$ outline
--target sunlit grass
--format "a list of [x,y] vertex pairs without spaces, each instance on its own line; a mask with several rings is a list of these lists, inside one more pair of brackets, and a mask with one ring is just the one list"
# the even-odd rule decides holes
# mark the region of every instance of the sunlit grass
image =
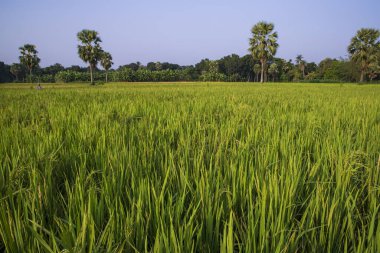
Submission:
[[328,84],[173,83],[115,83],[95,86],[84,84],[48,84],[41,90],[35,90],[33,85],[17,84],[0,85],[0,251],[15,252],[134,252],[380,252],[380,86],[372,85]]

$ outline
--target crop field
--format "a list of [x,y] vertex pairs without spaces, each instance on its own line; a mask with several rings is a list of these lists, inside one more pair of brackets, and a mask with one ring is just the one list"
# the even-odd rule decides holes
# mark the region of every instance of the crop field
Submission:
[[11,252],[267,252],[380,252],[380,85],[328,84],[274,84],[230,83],[112,83],[93,86],[82,84],[58,84],[44,85],[44,90],[37,90],[29,84],[0,84],[0,251]]

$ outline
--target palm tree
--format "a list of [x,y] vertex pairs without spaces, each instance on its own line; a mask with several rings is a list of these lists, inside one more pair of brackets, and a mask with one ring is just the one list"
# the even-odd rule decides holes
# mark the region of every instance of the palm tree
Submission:
[[98,35],[98,32],[91,30],[83,29],[85,30],[80,31],[77,35],[78,40],[83,44],[79,45],[78,46],[78,52],[79,56],[84,62],[89,63],[90,70],[91,84],[94,84],[93,77],[93,72],[96,68],[97,64],[101,57],[103,51],[102,50],[99,43],[101,42],[101,40]]
[[268,70],[269,74],[272,76],[273,83],[275,80],[275,78],[278,72],[279,72],[278,69],[278,65],[276,63],[272,63],[269,68]]
[[368,28],[361,28],[357,33],[351,40],[351,42],[348,47],[348,51],[350,55],[352,60],[359,65],[361,73],[360,78],[360,82],[364,82],[365,74],[367,73],[372,62],[376,61],[376,55],[380,50],[380,45],[379,38],[380,34],[379,30]]
[[306,62],[303,60],[303,56],[301,55],[297,55],[296,60],[296,64],[297,64],[299,68],[302,73],[302,79],[304,79],[305,75],[305,66]]
[[278,37],[277,32],[273,32],[275,26],[271,23],[259,22],[251,29],[253,36],[250,40],[250,46],[249,50],[251,53],[254,59],[259,60],[261,64],[261,82],[267,81],[267,77],[265,69],[268,59],[271,59],[276,53],[278,46],[277,39]]
[[38,51],[36,50],[36,46],[31,44],[25,44],[25,45],[19,48],[21,55],[20,57],[19,55],[20,63],[22,64],[27,67],[27,68],[29,71],[29,81],[32,82],[32,72],[33,68],[37,67],[40,61],[40,59],[37,55]]
[[255,81],[258,82],[259,80],[259,76],[261,69],[261,68],[260,64],[255,64],[253,68],[255,75]]
[[106,84],[108,81],[108,71],[111,67],[113,63],[112,61],[112,57],[110,53],[106,52],[103,52],[101,56],[100,62],[103,68],[105,69],[106,73]]

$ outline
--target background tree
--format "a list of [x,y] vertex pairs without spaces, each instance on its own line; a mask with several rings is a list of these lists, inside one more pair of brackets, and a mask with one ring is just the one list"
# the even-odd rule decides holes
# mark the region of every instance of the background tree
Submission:
[[155,71],[156,70],[155,63],[153,62],[148,62],[146,68],[147,66],[147,69],[151,71]]
[[293,75],[292,71],[293,67],[293,64],[291,59],[287,61],[283,59],[281,59],[281,75],[280,77],[281,81],[285,81],[288,82],[292,80],[293,79]]
[[240,58],[240,61],[241,65],[239,69],[239,75],[241,76],[242,80],[245,80],[249,82],[252,80],[253,82],[254,80],[255,75],[253,71],[254,65],[254,61],[251,55],[249,54],[247,54]]
[[369,65],[369,71],[368,75],[370,79],[370,81],[372,81],[380,75],[380,50],[379,50],[375,57],[374,56],[375,60],[372,61]]
[[368,28],[361,28],[357,33],[351,40],[351,42],[348,47],[348,51],[351,57],[351,60],[358,64],[360,68],[360,82],[363,82],[365,80],[365,76],[368,72],[371,64],[376,61],[376,56],[380,49],[380,45],[379,38],[380,34],[379,30]]
[[37,55],[38,53],[37,49],[36,51],[36,46],[31,44],[25,44],[25,45],[19,48],[21,55],[20,57],[19,55],[20,63],[23,64],[29,71],[29,79],[31,83],[32,81],[32,72],[33,68],[35,68],[39,65],[40,59]]
[[10,70],[11,74],[15,77],[15,81],[18,82],[20,81],[20,77],[25,75],[24,72],[25,69],[24,69],[23,65],[16,63],[15,63],[11,65]]
[[83,44],[79,45],[78,46],[78,53],[80,58],[85,62],[89,64],[90,70],[90,74],[91,84],[93,84],[94,83],[93,78],[93,72],[95,69],[99,60],[100,60],[102,53],[103,52],[100,45],[101,40],[98,35],[98,32],[91,30],[83,29],[85,30],[80,31],[77,35],[78,40]]
[[260,64],[255,64],[254,66],[255,80],[257,82],[259,82],[259,77],[261,69],[261,68]]
[[274,32],[274,26],[272,23],[260,22],[254,26],[251,30],[253,36],[250,40],[250,46],[249,50],[251,53],[254,59],[259,60],[261,64],[261,82],[267,81],[266,69],[267,61],[273,57],[276,53],[278,46],[277,39],[278,37],[277,32]]
[[272,81],[274,82],[277,75],[279,71],[278,69],[278,65],[276,63],[272,63],[269,68],[268,71],[268,72],[272,77]]
[[181,66],[180,65],[166,62],[162,62],[164,63],[161,63],[161,66],[162,70],[176,70],[181,69]]
[[296,58],[296,63],[298,66],[298,67],[302,74],[302,79],[306,78],[305,77],[305,68],[306,62],[304,60],[302,55],[297,55]]
[[158,71],[162,70],[162,64],[160,62],[156,62],[155,65],[155,69]]
[[223,74],[219,72],[219,66],[218,61],[211,61],[207,59],[206,58],[205,64],[208,66],[205,66],[205,70],[203,72],[202,70],[202,75],[200,76],[200,80],[205,81],[226,81],[226,76]]
[[86,67],[81,67],[77,65],[72,65],[69,67],[65,69],[67,70],[79,72],[87,72],[88,70],[88,68]]
[[42,74],[56,75],[59,72],[65,70],[65,69],[61,64],[57,63],[53,64],[55,65],[51,65],[42,69],[41,68]]
[[[125,65],[119,66],[118,69],[123,69],[128,68],[134,71],[136,71],[143,67],[140,62],[135,62],[137,63],[132,63]],[[155,64],[154,62],[153,64]]]
[[220,72],[228,76],[237,75],[239,75],[240,70],[242,63],[239,56],[235,54],[234,54],[223,57],[219,61],[218,59],[219,68]]
[[102,66],[105,70],[106,74],[105,76],[106,78],[106,82],[108,82],[108,71],[111,67],[113,65],[112,58],[111,54],[107,52],[103,52],[101,56],[100,62]]
[[0,61],[0,83],[3,82],[9,82],[13,80],[12,76],[10,72],[10,67],[12,66],[5,64],[6,63]]
[[317,69],[317,64],[314,62],[307,62],[305,65],[305,75],[308,75],[308,73],[313,72],[315,72]]

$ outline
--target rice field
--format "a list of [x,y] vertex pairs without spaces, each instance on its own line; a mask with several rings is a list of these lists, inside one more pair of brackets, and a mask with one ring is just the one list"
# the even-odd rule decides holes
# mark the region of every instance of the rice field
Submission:
[[36,90],[30,85],[4,84],[0,88],[0,251],[9,252],[274,252],[380,252],[380,85],[322,84],[183,83],[113,83],[94,87],[84,84],[53,84],[44,86],[44,90]]

